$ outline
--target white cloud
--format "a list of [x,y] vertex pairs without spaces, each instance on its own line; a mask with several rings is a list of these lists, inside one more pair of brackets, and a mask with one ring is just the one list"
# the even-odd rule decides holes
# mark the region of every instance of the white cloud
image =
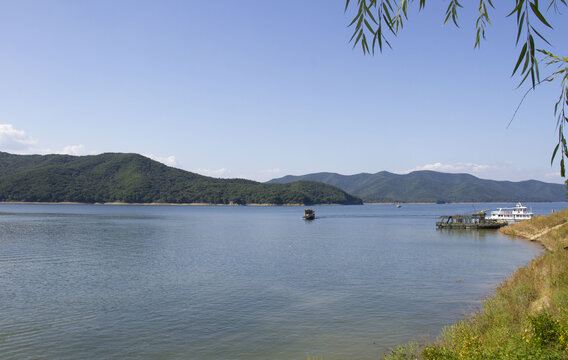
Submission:
[[556,172],[545,173],[544,175],[544,178],[552,179],[557,180],[559,178],[561,178],[560,171],[558,171]]
[[72,145],[66,146],[61,150],[57,150],[41,147],[38,141],[27,135],[25,131],[17,129],[11,124],[0,124],[0,150],[12,153],[21,154],[56,154],[79,155],[83,155],[87,153],[84,145]]
[[221,168],[221,169],[214,170],[208,169],[199,169],[193,170],[191,171],[205,176],[216,177],[229,177],[229,174],[231,174],[231,171],[225,168]]
[[74,155],[76,156],[88,154],[85,150],[85,146],[83,145],[69,145],[71,146],[67,146],[61,151],[55,153],[59,154]]
[[0,146],[1,150],[9,152],[28,153],[33,152],[33,150],[37,144],[37,141],[29,136],[22,130],[18,130],[14,128],[12,124],[0,124]]
[[168,166],[176,166],[179,164],[177,164],[175,156],[171,155],[172,156],[163,157],[157,156],[153,154],[144,154],[143,156],[147,157],[151,159],[162,163]]
[[566,178],[561,177],[559,169],[557,172],[549,172],[544,174],[541,180],[545,182],[564,183],[566,182]]
[[427,170],[443,172],[456,173],[471,173],[476,174],[485,173],[492,170],[496,169],[495,166],[470,163],[445,164],[439,163],[434,163],[416,167],[413,169],[402,172],[407,173],[415,171],[423,170]]
[[559,172],[543,172],[542,169],[520,168],[509,162],[505,162],[493,165],[488,165],[469,163],[444,164],[438,162],[415,167],[411,170],[401,171],[396,173],[406,174],[410,172],[422,170],[429,170],[450,173],[468,173],[483,179],[488,179],[506,181],[521,181],[533,179],[547,182],[562,183],[565,179],[561,178]]

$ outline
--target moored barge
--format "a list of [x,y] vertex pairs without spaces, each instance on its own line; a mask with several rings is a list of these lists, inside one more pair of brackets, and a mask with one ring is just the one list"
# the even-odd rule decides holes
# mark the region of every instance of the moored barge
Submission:
[[435,223],[438,229],[472,229],[476,230],[487,229],[497,229],[507,225],[507,222],[499,221],[491,219],[486,218],[486,215],[484,211],[479,212],[471,215],[457,215],[441,216],[439,221]]

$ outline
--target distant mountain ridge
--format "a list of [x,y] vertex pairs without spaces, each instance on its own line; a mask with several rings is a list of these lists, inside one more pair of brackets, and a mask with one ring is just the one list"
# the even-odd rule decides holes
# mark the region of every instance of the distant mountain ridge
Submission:
[[108,153],[86,156],[54,155],[17,155],[0,152],[0,201],[105,203],[112,202],[137,203],[196,203],[219,204],[361,204],[361,200],[333,186],[317,182],[301,181],[285,184],[268,184],[242,179],[215,179],[168,166],[138,154],[118,153]]
[[363,173],[352,175],[342,175],[335,173],[323,172],[297,176],[291,175],[271,180],[267,183],[287,183],[300,180],[316,181],[335,186],[355,196],[362,198],[364,202],[469,202],[545,202],[566,201],[566,187],[561,184],[555,184],[532,180],[517,182],[489,180],[481,179],[469,174],[455,174],[430,171],[417,171],[402,175],[383,171],[375,174]]

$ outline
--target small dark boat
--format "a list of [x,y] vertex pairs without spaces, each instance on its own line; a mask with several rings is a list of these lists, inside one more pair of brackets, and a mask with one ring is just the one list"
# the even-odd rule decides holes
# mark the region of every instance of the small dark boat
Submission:
[[310,209],[305,209],[303,217],[304,220],[311,220],[315,219],[315,214],[314,210]]

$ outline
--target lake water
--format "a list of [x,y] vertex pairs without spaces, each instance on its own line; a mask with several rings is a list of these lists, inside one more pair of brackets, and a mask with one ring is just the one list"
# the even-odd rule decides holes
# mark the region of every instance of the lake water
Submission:
[[[463,231],[435,230],[437,216],[495,208],[497,204],[410,205],[316,206],[317,220],[302,221],[303,207],[18,205],[0,204],[0,353],[3,359],[304,359],[311,357],[327,359],[375,359],[398,343],[435,337],[443,327],[471,311],[507,276],[542,252],[538,244],[506,237],[495,231]],[[528,204],[537,213],[545,214],[568,207],[566,203]]]

